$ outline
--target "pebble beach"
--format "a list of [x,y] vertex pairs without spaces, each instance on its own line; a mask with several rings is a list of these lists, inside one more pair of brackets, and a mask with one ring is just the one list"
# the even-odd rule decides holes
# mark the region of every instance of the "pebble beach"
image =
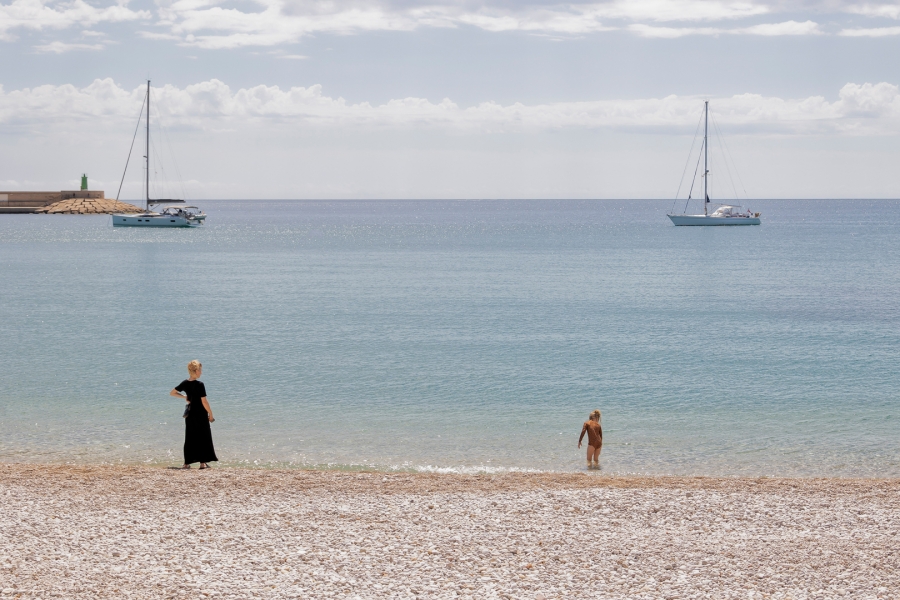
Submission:
[[213,468],[207,471],[138,467],[2,464],[0,470],[0,594],[1,598],[573,598],[900,598],[900,484],[899,480],[644,477],[606,476],[601,473],[522,473],[471,475]]

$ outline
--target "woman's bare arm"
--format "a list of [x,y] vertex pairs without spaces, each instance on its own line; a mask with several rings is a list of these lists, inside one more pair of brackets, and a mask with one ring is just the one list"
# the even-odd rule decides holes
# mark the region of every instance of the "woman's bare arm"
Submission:
[[170,396],[181,398],[187,402],[187,399],[186,394],[183,394],[179,392],[175,389],[174,389],[170,392]]
[[583,426],[580,437],[579,436],[578,447],[579,448],[581,447],[583,438],[587,430],[587,425],[586,422]]
[[201,400],[204,407],[208,414],[208,417],[210,422],[214,422],[215,419],[214,419],[212,411],[207,399],[207,397],[202,397]]

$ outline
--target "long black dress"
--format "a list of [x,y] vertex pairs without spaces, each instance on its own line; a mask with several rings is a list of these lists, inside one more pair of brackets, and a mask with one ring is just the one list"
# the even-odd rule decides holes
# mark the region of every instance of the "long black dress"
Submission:
[[206,396],[205,385],[198,380],[183,380],[175,389],[181,392],[185,392],[190,405],[190,410],[185,420],[186,427],[184,449],[184,465],[198,462],[205,463],[218,460],[215,453],[207,411],[204,407],[201,399]]

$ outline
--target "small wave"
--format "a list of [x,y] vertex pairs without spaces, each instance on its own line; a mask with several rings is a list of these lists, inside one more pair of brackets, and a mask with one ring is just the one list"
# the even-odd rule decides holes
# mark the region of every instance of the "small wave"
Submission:
[[[541,473],[554,472],[552,470],[509,466],[471,465],[440,466],[436,465],[419,465],[411,463],[393,464],[389,465],[366,463],[329,463],[298,461],[268,461],[255,459],[221,461],[217,466],[259,469],[293,469],[353,472],[418,473],[475,475],[494,475],[508,473]],[[149,466],[156,466],[168,463],[164,461],[147,461],[142,464]]]
[[405,465],[401,466],[392,466],[387,469],[390,471],[399,471],[425,473],[446,474],[463,474],[467,475],[480,474],[486,474],[491,475],[509,473],[539,473],[550,472],[545,470],[531,468],[487,466],[486,465],[456,466],[445,467],[430,465]]

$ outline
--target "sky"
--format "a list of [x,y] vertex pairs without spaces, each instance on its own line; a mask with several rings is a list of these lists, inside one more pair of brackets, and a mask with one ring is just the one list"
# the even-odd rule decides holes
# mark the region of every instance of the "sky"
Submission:
[[727,201],[761,198],[900,198],[900,2],[753,0],[466,1],[146,0],[0,0],[0,190],[76,189],[82,173],[89,175],[90,187],[127,200],[141,197],[141,148],[137,148],[122,179],[148,79],[152,81],[151,192],[155,197],[345,199],[372,198],[684,198],[699,157],[696,137],[705,99],[710,101],[711,196]]

